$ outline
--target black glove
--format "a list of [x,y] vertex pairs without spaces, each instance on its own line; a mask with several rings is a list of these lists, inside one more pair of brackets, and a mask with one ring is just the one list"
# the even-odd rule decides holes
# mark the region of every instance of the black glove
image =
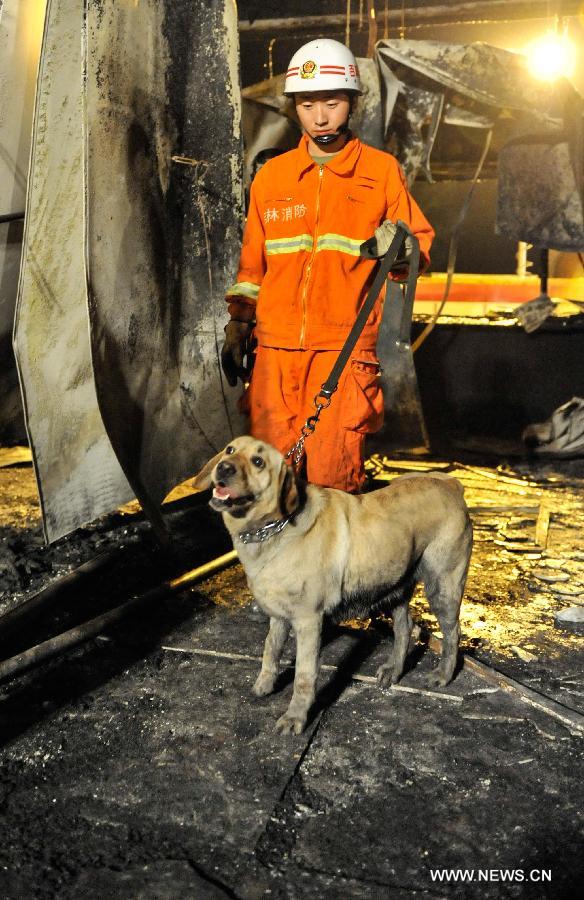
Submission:
[[[221,351],[221,363],[223,371],[230,386],[235,387],[239,377],[244,382],[251,372],[251,359],[253,323],[231,319],[225,327],[225,341]],[[243,364],[246,357],[246,365]]]

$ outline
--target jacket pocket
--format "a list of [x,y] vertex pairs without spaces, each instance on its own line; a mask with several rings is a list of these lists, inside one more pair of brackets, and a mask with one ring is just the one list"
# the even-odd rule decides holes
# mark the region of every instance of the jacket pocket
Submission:
[[381,383],[381,368],[379,362],[373,353],[367,355],[363,353],[358,357],[352,358],[346,382],[344,428],[364,434],[377,432],[382,427],[384,416],[384,401]]

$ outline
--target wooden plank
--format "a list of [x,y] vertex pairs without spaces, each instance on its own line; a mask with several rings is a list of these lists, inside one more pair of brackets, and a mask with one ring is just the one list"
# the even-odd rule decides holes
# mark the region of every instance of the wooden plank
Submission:
[[[163,644],[162,649],[166,651],[237,661],[261,663],[262,657],[254,655],[212,650],[194,647],[180,647]],[[387,689],[393,691],[414,694],[437,700],[445,700],[457,703],[462,703],[464,698],[460,696],[401,685],[390,685]],[[377,677],[369,676],[358,673],[352,673],[350,679],[362,683],[378,685]],[[337,671],[339,666],[328,664],[321,664],[319,668],[323,671]],[[281,669],[294,669],[294,664],[289,660],[282,660]]]
[[547,547],[550,519],[550,509],[546,504],[542,503],[539,512],[536,524],[536,536],[535,540],[537,545],[544,549]]
[[[544,695],[538,693],[519,682],[510,678],[497,670],[464,654],[463,663],[466,669],[473,672],[486,681],[510,693],[516,694],[521,700],[541,712],[557,720],[572,733],[580,736],[584,736],[584,716],[574,710],[560,704]],[[432,633],[428,643],[430,649],[439,654],[442,649],[442,639]]]

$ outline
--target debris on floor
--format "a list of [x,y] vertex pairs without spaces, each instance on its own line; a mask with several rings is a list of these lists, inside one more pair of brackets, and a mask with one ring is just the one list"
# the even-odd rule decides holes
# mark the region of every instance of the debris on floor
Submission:
[[[368,464],[378,486],[405,471],[442,471],[461,479],[475,529],[475,545],[461,619],[461,668],[451,684],[435,692],[424,686],[441,640],[422,591],[413,600],[416,640],[403,681],[389,689],[378,688],[374,674],[391,647],[391,620],[359,620],[325,631],[317,699],[312,720],[303,735],[285,738],[273,732],[273,723],[289,702],[295,647],[289,642],[275,694],[259,700],[250,694],[260,663],[268,621],[254,603],[239,564],[123,620],[95,640],[0,686],[0,786],[4,814],[0,831],[0,893],[7,898],[173,898],[177,896],[329,900],[335,898],[471,897],[472,885],[436,884],[448,869],[512,871],[534,884],[482,882],[480,898],[521,897],[553,898],[575,892],[584,874],[581,853],[584,800],[581,773],[584,724],[584,648],[582,632],[557,626],[568,605],[578,619],[584,608],[582,479],[572,462],[568,472],[539,464],[525,469],[426,461],[376,459]],[[70,614],[84,617],[100,595],[116,606],[164,566],[155,567],[147,524],[137,511],[120,512],[45,548],[30,466],[0,467],[0,484],[11,488],[0,509],[1,558],[8,574],[0,598],[4,613],[99,552],[116,552],[117,565],[70,598]],[[220,521],[202,502],[195,510],[188,498],[166,513],[184,553],[190,538],[190,566],[224,551]]]

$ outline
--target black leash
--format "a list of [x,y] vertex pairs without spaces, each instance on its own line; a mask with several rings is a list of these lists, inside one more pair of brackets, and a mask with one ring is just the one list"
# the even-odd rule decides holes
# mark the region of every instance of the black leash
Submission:
[[411,321],[419,266],[419,242],[403,222],[398,221],[396,233],[386,253],[381,259],[373,282],[366,298],[362,305],[355,322],[327,379],[314,399],[315,413],[308,418],[302,427],[299,439],[286,454],[286,459],[292,456],[294,467],[298,465],[304,453],[304,441],[314,432],[322,411],[330,406],[333,395],[337,389],[340,377],[352,353],[390,271],[398,258],[407,237],[411,238],[413,247],[409,262],[409,271],[405,294],[404,305],[400,327],[396,342],[401,345],[409,346]]

